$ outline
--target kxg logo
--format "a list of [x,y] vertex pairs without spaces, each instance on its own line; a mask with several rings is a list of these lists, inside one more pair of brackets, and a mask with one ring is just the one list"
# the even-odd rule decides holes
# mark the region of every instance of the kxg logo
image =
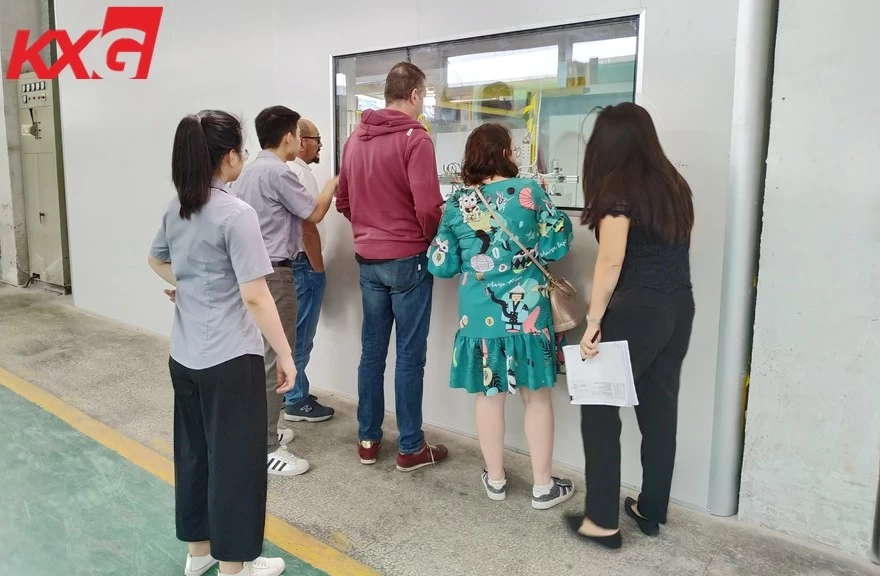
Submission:
[[[66,30],[50,30],[28,45],[30,38],[30,30],[19,30],[15,37],[6,79],[19,79],[25,64],[29,63],[40,80],[56,78],[62,70],[69,67],[77,79],[99,79],[128,72],[128,77],[134,79],[146,79],[149,73],[163,9],[162,7],[108,7],[102,29],[89,29],[74,41]],[[56,62],[50,66],[46,66],[39,53],[53,41],[57,44],[59,54]],[[84,59],[92,66],[91,71],[87,68]]]

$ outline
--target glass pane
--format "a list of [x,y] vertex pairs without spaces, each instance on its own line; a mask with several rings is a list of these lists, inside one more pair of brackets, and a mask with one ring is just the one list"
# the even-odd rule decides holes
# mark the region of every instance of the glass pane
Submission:
[[358,109],[383,106],[384,76],[395,63],[408,58],[427,74],[427,91],[423,120],[434,142],[444,196],[453,191],[467,136],[478,125],[489,122],[501,123],[511,129],[521,174],[539,179],[560,208],[581,208],[583,203],[579,185],[585,148],[599,107],[634,100],[638,18],[628,18],[434,44],[374,54],[337,58],[337,75],[356,90],[346,97],[340,96],[337,82],[338,141],[341,145],[354,128]]
[[334,82],[335,86],[335,117],[336,161],[337,171],[340,164],[343,144],[358,125],[363,110],[384,108],[384,85],[387,74],[394,65],[407,59],[407,49],[397,50],[335,58],[335,68]]

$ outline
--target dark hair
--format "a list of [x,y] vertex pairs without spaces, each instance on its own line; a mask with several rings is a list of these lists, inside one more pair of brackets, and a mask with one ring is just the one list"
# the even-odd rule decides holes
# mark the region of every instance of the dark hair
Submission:
[[688,244],[694,221],[694,214],[691,191],[687,183],[668,159],[661,146],[653,121],[645,109],[635,104],[627,102],[604,108],[599,114],[586,149],[583,168],[584,209],[580,220],[598,235],[598,224],[607,214],[626,213],[633,223],[642,227],[651,239],[669,243]]
[[280,146],[282,139],[289,133],[295,133],[300,119],[300,114],[284,106],[272,106],[261,111],[257,116],[255,120],[255,126],[260,146],[263,149],[271,149]]
[[426,81],[426,75],[420,68],[415,65],[408,62],[402,62],[395,65],[391,70],[386,77],[384,95],[386,104],[402,100],[409,100],[413,90],[424,88]]
[[179,215],[187,220],[201,209],[209,200],[211,183],[224,157],[233,150],[241,153],[243,142],[241,124],[237,118],[227,112],[216,110],[204,110],[196,114],[187,116],[179,122],[175,135],[172,154],[172,180],[176,188],[181,206]]
[[468,185],[478,185],[488,178],[496,176],[511,177],[516,177],[520,171],[514,160],[509,157],[512,146],[512,138],[509,130],[500,124],[488,123],[478,127],[469,135],[466,144],[461,173],[462,181]]

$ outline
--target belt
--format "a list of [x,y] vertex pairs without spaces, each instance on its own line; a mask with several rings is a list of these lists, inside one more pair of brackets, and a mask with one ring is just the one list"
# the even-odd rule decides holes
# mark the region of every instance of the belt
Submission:
[[303,251],[299,251],[294,258],[294,261],[298,261],[300,262],[304,261],[308,261],[308,259],[307,254]]
[[292,262],[290,259],[286,259],[280,261],[272,262],[272,267],[275,268],[288,268],[292,267]]

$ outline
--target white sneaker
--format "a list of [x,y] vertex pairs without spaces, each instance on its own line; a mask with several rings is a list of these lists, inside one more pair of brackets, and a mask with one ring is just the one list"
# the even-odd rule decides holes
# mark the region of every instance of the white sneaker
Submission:
[[285,446],[282,446],[267,456],[267,470],[269,474],[283,476],[295,476],[305,473],[309,468],[309,463],[305,460],[297,457],[288,451]]
[[278,443],[284,446],[288,445],[294,438],[294,433],[292,429],[286,428],[277,428]]
[[260,557],[252,562],[245,562],[242,571],[235,575],[226,575],[219,573],[222,576],[280,576],[285,569],[285,563],[283,559],[279,558],[268,558]]
[[185,576],[202,576],[219,562],[210,555],[197,557],[194,557],[188,554],[187,557],[185,569]]

